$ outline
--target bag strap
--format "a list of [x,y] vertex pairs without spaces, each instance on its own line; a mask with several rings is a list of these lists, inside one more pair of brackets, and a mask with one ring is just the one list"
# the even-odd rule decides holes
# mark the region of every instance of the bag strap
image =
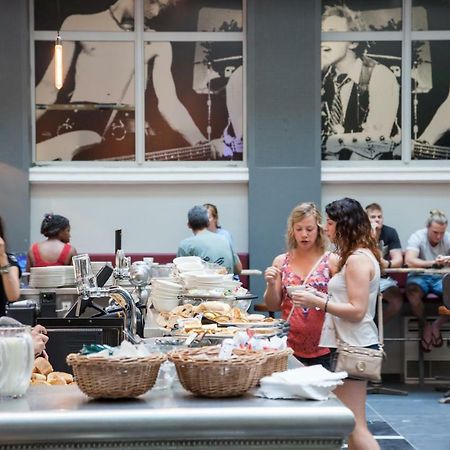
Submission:
[[378,316],[378,328],[379,344],[382,349],[384,346],[384,326],[383,319],[382,298],[382,293],[380,292],[379,291],[377,300]]

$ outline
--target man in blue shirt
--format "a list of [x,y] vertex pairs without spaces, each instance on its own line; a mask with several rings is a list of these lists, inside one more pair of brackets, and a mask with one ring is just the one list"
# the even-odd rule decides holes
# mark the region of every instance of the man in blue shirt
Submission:
[[236,253],[234,253],[229,242],[224,237],[209,231],[207,227],[209,222],[208,212],[205,207],[196,205],[188,211],[188,226],[194,234],[194,236],[184,239],[180,244],[178,249],[177,256],[198,256],[206,262],[218,264],[226,268],[228,273],[239,274],[242,269],[242,265]]

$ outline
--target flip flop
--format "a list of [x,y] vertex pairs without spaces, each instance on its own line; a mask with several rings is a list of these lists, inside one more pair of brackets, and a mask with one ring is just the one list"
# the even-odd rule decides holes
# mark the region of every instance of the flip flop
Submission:
[[431,352],[432,347],[433,343],[433,336],[432,339],[429,341],[428,341],[422,337],[420,344],[421,348],[424,353],[428,353]]
[[438,336],[432,334],[431,339],[431,343],[434,347],[439,348],[437,347],[442,347],[443,343],[443,339],[441,334],[440,331]]

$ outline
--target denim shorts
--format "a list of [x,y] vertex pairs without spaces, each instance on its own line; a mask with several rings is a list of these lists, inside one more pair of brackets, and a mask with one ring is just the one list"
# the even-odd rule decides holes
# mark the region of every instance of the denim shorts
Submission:
[[300,362],[306,366],[310,366],[318,364],[323,366],[326,370],[331,370],[331,357],[332,353],[329,353],[322,356],[310,358],[306,358],[295,355],[295,356]]
[[408,275],[406,285],[414,284],[418,285],[425,295],[432,293],[441,297],[443,288],[442,287],[442,276],[438,275],[417,275],[411,274]]

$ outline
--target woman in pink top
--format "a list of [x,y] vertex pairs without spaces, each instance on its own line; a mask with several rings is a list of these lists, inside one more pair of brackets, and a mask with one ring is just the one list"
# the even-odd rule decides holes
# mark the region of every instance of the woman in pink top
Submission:
[[42,242],[33,244],[28,251],[28,268],[35,267],[40,267],[66,265],[72,265],[72,256],[77,254],[75,248],[70,245],[70,224],[67,218],[59,215],[50,214],[46,214],[41,225],[41,233],[48,239]]
[[330,368],[330,349],[318,347],[325,313],[314,308],[306,309],[296,307],[287,291],[287,286],[302,285],[313,288],[326,294],[328,282],[331,276],[330,266],[337,263],[334,256],[325,250],[326,240],[321,224],[321,215],[314,203],[302,203],[294,208],[288,219],[286,239],[288,251],[276,257],[271,266],[265,270],[265,277],[267,285],[263,300],[270,311],[281,311],[282,318],[286,319],[290,316],[290,331],[288,337],[288,344],[294,351],[295,356],[306,365],[322,364],[326,368]]

